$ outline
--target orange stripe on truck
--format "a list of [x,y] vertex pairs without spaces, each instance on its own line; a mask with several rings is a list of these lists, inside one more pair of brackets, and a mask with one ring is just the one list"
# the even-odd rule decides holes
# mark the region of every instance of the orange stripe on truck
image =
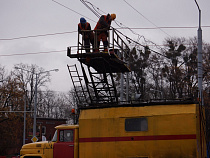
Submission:
[[190,134],[186,135],[161,135],[145,136],[134,136],[118,137],[100,137],[84,138],[79,138],[79,140],[81,143],[88,142],[106,142],[123,141],[142,141],[159,140],[181,140],[192,139],[196,139],[196,135],[194,134]]

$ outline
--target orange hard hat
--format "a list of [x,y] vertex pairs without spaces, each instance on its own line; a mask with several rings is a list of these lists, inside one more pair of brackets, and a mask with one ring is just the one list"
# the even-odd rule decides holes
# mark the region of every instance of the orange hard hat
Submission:
[[116,14],[111,14],[112,21],[113,20],[116,18]]

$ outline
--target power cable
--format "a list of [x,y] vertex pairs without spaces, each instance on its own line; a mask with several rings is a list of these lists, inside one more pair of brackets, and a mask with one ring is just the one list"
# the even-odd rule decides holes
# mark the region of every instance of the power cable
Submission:
[[[133,40],[119,31],[120,30],[116,30],[122,35],[129,41],[129,40],[132,41],[137,44],[144,47],[144,48],[148,47],[141,44],[140,43]],[[86,3],[87,3],[87,1],[81,0],[80,1],[89,9],[98,17],[100,15],[96,15],[98,14],[90,8]],[[167,58],[167,57],[156,51],[149,48],[149,50],[159,55],[163,56]],[[144,36],[140,35],[136,33],[132,30],[130,28],[130,30],[141,38],[142,36],[145,40]],[[156,44],[154,42],[151,43]],[[112,26],[111,27],[114,29]],[[157,25],[156,27],[158,28]],[[129,28],[128,26],[127,28]]]
[[54,0],[51,0],[55,3],[56,3],[61,6],[75,13],[88,19],[94,22],[96,22],[90,18],[89,18],[82,14],[64,5]]
[[[91,3],[87,1],[85,1],[85,2],[90,4],[96,12],[100,15],[103,15],[100,13],[98,12],[100,11],[96,11],[99,10],[100,10],[99,8],[94,5]],[[102,11],[104,15],[105,14],[107,14],[103,11],[101,9],[101,13]],[[96,8],[98,9],[96,10]]]
[[131,41],[145,48],[147,47],[149,50],[159,55],[167,58],[168,57],[156,51],[151,49],[146,46],[141,44],[138,42],[133,40],[127,36],[123,34],[123,33],[118,30],[116,30],[116,31],[126,38],[126,39]]
[[[38,35],[30,36],[20,37],[8,39],[0,39],[1,40],[12,40],[24,38],[36,37],[43,36],[53,35],[60,34],[69,33],[78,32],[76,31],[71,31],[73,32],[56,33],[52,34]],[[67,50],[63,50],[59,51],[44,52],[30,53],[16,54],[4,55],[0,55],[1,56],[7,56],[22,55],[37,54],[46,53],[50,53],[66,51]],[[89,9],[90,9],[98,18],[99,14],[98,12],[91,9],[86,3],[92,4],[90,5],[93,7],[95,6],[91,3],[87,1],[81,0],[80,1]],[[125,37],[127,38],[125,39],[132,41],[137,44],[141,46],[145,47],[147,47],[143,45],[138,42],[135,41],[130,38],[122,33],[118,30],[117,31]],[[85,17],[85,16],[77,12],[54,0],[51,0],[54,2],[74,12]],[[139,36],[144,38],[145,40],[144,36],[141,36],[133,31],[131,28],[127,27],[126,28],[130,30],[135,34]],[[156,28],[135,28],[138,29],[159,29],[160,27],[157,27],[155,24]],[[167,57],[163,55],[158,52],[153,50],[149,48],[150,51],[155,52],[155,53],[165,57]],[[87,17],[86,18],[91,20],[92,22],[93,20]],[[173,28],[181,28],[179,27],[170,27]],[[161,27],[163,28],[171,28],[169,27]],[[180,27],[183,28],[188,28],[186,27]],[[192,28],[196,28],[194,27],[189,27]],[[157,46],[154,42],[151,43],[155,44]],[[206,26],[206,27],[210,27],[210,26]],[[124,28],[120,27],[123,29],[126,29]],[[97,8],[98,10],[100,9],[98,8]],[[123,24],[121,23],[120,23],[121,25]],[[124,1],[127,3],[125,0]]]
[[[143,27],[131,28],[124,26],[126,27],[121,27],[120,25],[116,23],[119,27],[120,28],[114,28],[118,30],[123,29],[129,29],[131,31],[137,29],[135,30],[151,29],[157,29],[161,28],[166,29],[190,29],[199,28],[196,26],[187,26],[179,27],[173,26],[175,27],[171,26],[173,27],[158,27],[160,28],[155,27],[151,28],[150,27],[146,28],[148,27]],[[32,38],[46,36],[50,36],[59,35],[66,34],[75,33],[79,31],[72,31],[70,32],[51,33],[47,34],[33,35],[19,37],[9,38],[4,38],[0,39],[0,41],[4,41],[15,40],[27,38]],[[204,28],[210,28],[210,26],[201,26]],[[123,25],[122,23],[119,24]],[[138,33],[133,33],[136,34]]]
[[[57,50],[59,51],[54,51],[40,52],[29,53],[25,53],[11,54],[6,54],[0,55],[0,57],[1,57],[8,56],[6,57],[12,56],[16,56],[27,55],[31,55],[42,54],[53,53],[66,52],[66,50]],[[76,47],[77,49],[77,46],[70,46],[72,47]],[[72,50],[74,51],[73,48]]]
[[11,56],[15,56],[28,55],[33,55],[40,54],[53,53],[63,52],[67,50],[58,50],[60,51],[55,51],[41,52],[30,53],[26,53],[12,54],[6,54],[0,55],[0,57],[1,57],[8,56],[6,57]]
[[[87,1],[81,0],[80,1],[90,10],[98,17],[99,17],[98,12],[96,12],[92,9],[85,3],[87,3],[91,4],[93,8],[93,4]],[[135,32],[131,29],[128,27],[125,28],[129,29],[133,34],[137,35],[139,40],[142,38],[144,38],[144,41],[147,42],[148,42],[144,36],[143,35],[139,35],[139,34]],[[157,45],[153,42],[149,41],[149,42],[155,44],[153,45]],[[120,28],[121,26],[116,23],[116,20],[115,22]],[[121,23],[120,23],[121,25],[123,24]],[[161,49],[163,49],[162,47]]]
[[90,10],[99,18],[100,16],[98,12],[89,7],[86,3],[93,4],[91,3],[83,0],[79,0]]
[[127,4],[139,14],[148,21],[156,27],[162,31],[162,32],[171,37],[170,35],[160,28],[150,20],[141,13],[130,4],[125,0],[122,0]]
[[[118,26],[121,28],[115,28],[118,29],[160,29],[158,28],[165,29],[192,29],[196,28],[197,30],[198,26],[176,26],[162,27],[157,27],[159,28],[155,27],[141,27],[131,28]],[[210,26],[202,26],[200,27],[207,28],[209,27],[210,29]],[[119,23],[122,25],[124,24]]]
[[33,35],[18,37],[10,38],[0,39],[1,41],[6,40],[14,40],[28,38],[40,37],[47,36],[59,35],[64,34],[74,33],[78,31],[70,31],[72,32],[68,32],[54,33],[49,34],[37,35]]

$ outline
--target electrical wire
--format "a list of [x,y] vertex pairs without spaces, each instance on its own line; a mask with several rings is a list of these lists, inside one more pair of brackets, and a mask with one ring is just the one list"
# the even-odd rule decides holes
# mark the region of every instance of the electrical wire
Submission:
[[[10,54],[6,54],[0,55],[0,57],[4,57],[4,56],[8,57],[13,56],[29,55],[43,54],[51,53],[55,53],[66,52],[66,50],[57,50],[59,51],[54,51],[40,52],[28,53],[24,53]],[[77,46],[72,46],[70,47],[74,47],[76,48],[71,50],[74,51],[77,49]]]
[[[139,28],[141,27],[131,28],[125,27],[115,28],[118,29],[158,29],[160,28],[163,29],[161,28],[166,29],[192,29],[196,28],[197,30],[198,26],[170,26],[172,27],[168,26],[170,27],[157,27],[159,28],[155,27],[143,27]],[[202,26],[200,27],[206,28],[210,28],[210,26]],[[122,23],[121,25],[123,25]]]
[[123,34],[123,33],[118,30],[116,30],[116,31],[126,38],[126,39],[131,41],[137,44],[138,45],[139,45],[145,48],[147,47],[149,50],[159,55],[167,58],[168,57],[156,51],[151,49],[146,46],[141,44],[141,43],[138,42],[133,40],[127,36]]
[[[142,38],[143,38],[146,43],[149,42],[155,44],[153,45],[157,45],[155,43],[147,40],[146,39],[143,35],[139,35],[139,34],[134,32],[133,30],[128,27],[125,28],[129,29],[133,34],[137,35],[139,40]],[[98,17],[101,16],[99,14],[89,7],[86,3],[88,3],[92,5],[93,7],[92,3],[88,2],[89,1],[79,0],[90,10]],[[116,23],[116,20],[115,22],[120,28],[121,26]],[[123,24],[121,23],[120,23],[121,25]],[[162,47],[161,49],[163,49]]]
[[12,54],[6,54],[0,55],[0,57],[3,57],[8,56],[6,57],[12,56],[16,56],[29,55],[43,54],[50,53],[54,53],[63,52],[67,50],[58,50],[60,51],[55,51],[41,52],[28,53],[24,53]]
[[9,41],[7,40],[14,40],[28,38],[40,37],[47,36],[59,35],[64,34],[68,34],[78,32],[76,31],[70,31],[72,32],[68,32],[54,33],[49,34],[37,35],[33,35],[18,37],[10,38],[0,39],[1,41],[5,40]]
[[[138,36],[138,40],[140,40],[142,37],[147,44],[148,42],[153,44],[156,45],[154,42],[147,40],[146,39],[144,36],[139,34],[135,32],[131,29],[128,27],[124,25],[124,26],[128,29],[134,34]],[[87,1],[81,0],[79,1],[82,1],[85,6],[87,6],[87,8],[91,10],[95,15],[97,15],[98,18],[99,16],[99,14],[98,16],[96,12],[94,12],[89,6],[88,7],[86,3],[88,3],[92,5],[92,7],[96,7],[91,3]],[[116,21],[115,19],[115,23],[120,27],[121,27]],[[155,28],[160,29],[158,27]],[[164,49],[162,48],[160,47],[160,49]],[[97,9],[99,10],[98,6]],[[121,25],[123,24],[121,23],[120,23]]]
[[90,18],[89,18],[86,16],[68,7],[54,0],[51,0],[55,3],[56,3],[61,6],[75,13],[88,19],[94,22],[96,22]]
[[[100,12],[99,14],[100,9],[94,5],[91,3],[87,1],[85,1],[85,2],[90,4],[96,12],[100,15],[103,15],[101,14]],[[101,10],[102,13],[105,14],[107,14],[105,12]],[[97,10],[95,9],[97,8]],[[97,11],[98,9],[99,11]]]
[[[143,37],[145,41],[146,41],[145,37],[134,32],[132,29],[156,29],[165,28],[169,29],[182,28],[198,28],[196,27],[158,27],[154,24],[157,27],[153,28],[136,28],[122,27],[116,23],[120,28],[117,28],[117,31],[122,35],[128,40],[132,41],[138,45],[142,46],[143,47],[147,47],[135,41],[130,38],[119,31],[118,29],[129,29],[133,34],[138,35],[138,39],[142,38]],[[1,40],[15,40],[19,39],[28,38],[44,36],[49,36],[61,34],[64,34],[78,32],[76,31],[72,31],[70,32],[55,33],[49,34],[37,35],[33,35],[21,37],[10,38],[6,39],[0,39]],[[81,0],[80,1],[89,9],[98,17],[100,17],[100,13],[94,8],[97,6],[95,6],[91,3],[87,1]],[[13,54],[0,55],[1,56],[7,56],[24,55],[29,55],[36,54],[49,53],[62,52],[67,50],[61,50],[59,51],[41,52],[31,53]],[[75,13],[85,17],[88,19],[89,19],[94,22],[96,22],[95,21],[83,15],[78,12],[77,12],[70,8],[54,0],[51,0],[54,2],[74,12]],[[164,56],[163,55],[154,50],[150,49],[150,51],[154,52],[162,56]],[[148,20],[144,15],[139,12],[134,8],[138,13]],[[94,10],[89,7],[86,3],[89,3],[94,9]],[[153,41],[152,43],[156,46],[160,46],[161,45],[156,45]],[[210,26],[201,26],[204,27],[210,27]],[[129,4],[128,2],[124,0],[127,4]],[[101,10],[98,7],[96,8],[99,10]],[[122,23],[119,24],[123,25]],[[104,13],[103,10],[102,12]]]
[[[87,1],[81,0],[80,1],[90,10],[91,10],[99,19],[100,15],[98,12],[91,8],[86,4],[87,2]],[[93,4],[89,2],[88,2],[89,4]]]
[[[59,35],[66,34],[75,33],[79,31],[72,31],[70,32],[65,32],[55,33],[43,34],[37,35],[33,35],[18,37],[8,38],[4,38],[0,39],[0,41],[4,41],[15,40],[27,38],[32,38],[39,37],[50,36]],[[118,28],[114,28],[118,30],[123,29],[127,29],[131,31],[134,30],[155,29],[159,29],[156,27],[152,28],[148,27],[147,29],[147,27],[143,27],[131,28],[124,26],[126,27],[121,27],[117,22],[116,24],[120,27]],[[175,27],[160,27],[158,28],[169,29],[190,29],[199,28],[196,26],[187,26],[179,27],[173,26]],[[210,28],[210,26],[201,26],[204,28]],[[132,32],[135,34],[138,34],[134,32]],[[122,23],[119,24],[123,25]]]
[[150,20],[141,13],[136,9],[129,3],[125,0],[122,0],[128,5],[140,15],[152,24],[159,29],[164,33],[167,35],[171,37],[170,35],[160,28]]

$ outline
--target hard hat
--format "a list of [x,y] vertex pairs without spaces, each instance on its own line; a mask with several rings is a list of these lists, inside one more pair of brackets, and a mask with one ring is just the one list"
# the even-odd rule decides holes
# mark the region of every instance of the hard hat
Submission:
[[80,22],[81,24],[85,24],[86,23],[86,19],[82,17],[81,19],[80,17]]
[[116,18],[116,14],[111,14],[112,21],[113,20]]

